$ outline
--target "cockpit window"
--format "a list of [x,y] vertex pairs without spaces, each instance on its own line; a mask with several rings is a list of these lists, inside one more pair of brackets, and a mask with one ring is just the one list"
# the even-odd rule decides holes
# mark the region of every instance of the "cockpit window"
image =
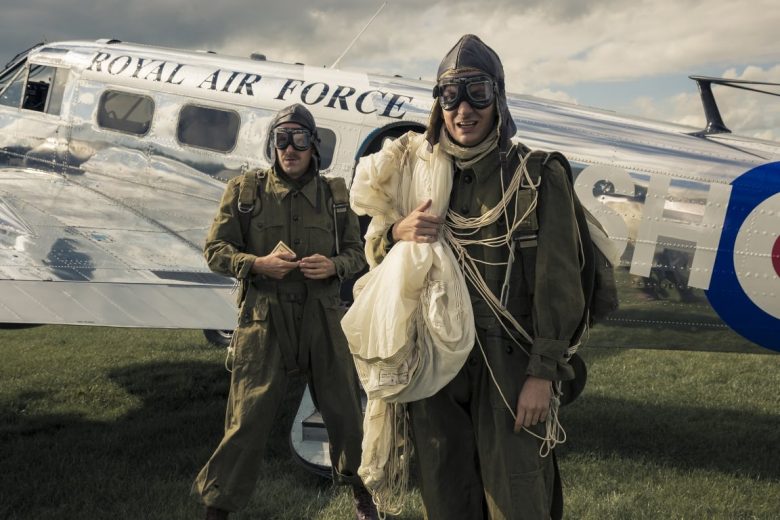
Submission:
[[33,111],[44,112],[46,107],[51,86],[54,80],[55,68],[38,65],[31,65],[28,76],[22,107],[24,109]]
[[97,122],[100,127],[104,128],[137,135],[145,135],[150,129],[154,112],[154,102],[150,97],[131,93],[112,90],[107,90],[101,95],[97,113]]
[[236,112],[208,107],[193,105],[186,105],[181,109],[177,129],[177,138],[184,145],[221,152],[229,152],[235,147],[240,123],[240,117]]
[[69,69],[63,68],[54,68],[54,80],[51,87],[48,104],[46,108],[47,113],[55,115],[59,115],[61,111],[63,97],[64,95],[65,89],[70,73]]
[[48,113],[55,115],[60,114],[63,97],[70,70],[63,68],[31,64],[28,72],[23,61],[14,67],[3,72],[0,76],[0,104],[28,110]]
[[24,89],[24,84],[26,75],[26,71],[23,66],[23,62],[16,67],[5,72],[0,78],[0,105],[10,106],[18,109],[21,103],[22,94]]
[[0,93],[2,93],[8,85],[10,85],[13,80],[22,69],[24,65],[24,61],[12,68],[4,70],[0,74]]

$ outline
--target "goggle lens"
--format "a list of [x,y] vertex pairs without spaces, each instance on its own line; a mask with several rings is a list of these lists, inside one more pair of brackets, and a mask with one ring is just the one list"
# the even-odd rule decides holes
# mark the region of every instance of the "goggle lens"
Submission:
[[305,129],[299,129],[277,128],[274,132],[274,147],[278,149],[286,149],[291,143],[295,150],[302,151],[308,150],[311,146],[311,133]]
[[444,110],[455,110],[465,99],[473,108],[480,109],[487,108],[493,102],[494,94],[494,90],[493,81],[487,77],[479,77],[460,78],[443,82],[438,85],[439,102]]

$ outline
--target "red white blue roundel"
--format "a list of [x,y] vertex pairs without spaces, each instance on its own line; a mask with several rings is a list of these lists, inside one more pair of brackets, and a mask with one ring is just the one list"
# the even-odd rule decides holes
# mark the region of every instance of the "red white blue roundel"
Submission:
[[780,351],[780,162],[760,166],[743,174],[732,183],[732,191],[710,285],[706,293],[708,300],[723,321],[742,336],[764,347]]

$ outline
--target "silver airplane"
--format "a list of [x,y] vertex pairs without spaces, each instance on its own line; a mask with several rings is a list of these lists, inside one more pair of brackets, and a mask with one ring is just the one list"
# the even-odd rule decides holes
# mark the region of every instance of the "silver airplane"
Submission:
[[[0,74],[0,322],[14,327],[23,324],[81,324],[105,326],[204,329],[211,340],[225,339],[237,320],[231,280],[209,272],[201,249],[226,181],[244,170],[269,165],[269,122],[277,110],[294,102],[307,104],[321,128],[324,174],[343,177],[350,185],[356,160],[407,131],[424,129],[432,102],[432,84],[416,80],[268,61],[261,54],[245,58],[100,40],[40,44],[16,56]],[[780,144],[732,135],[720,118],[710,84],[736,82],[696,76],[707,115],[707,128],[701,130],[521,95],[509,95],[510,110],[518,128],[517,138],[532,148],[562,151],[572,163],[577,195],[602,224],[621,256],[617,272],[621,308],[589,332],[588,346],[767,352],[780,350]],[[327,438],[305,397],[293,433],[294,447],[304,460],[323,468]]]

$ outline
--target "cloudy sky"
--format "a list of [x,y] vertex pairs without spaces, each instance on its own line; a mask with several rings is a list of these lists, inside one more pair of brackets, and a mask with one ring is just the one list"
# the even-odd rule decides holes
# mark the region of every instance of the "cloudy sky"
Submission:
[[[780,25],[780,1],[774,0],[532,0],[446,1],[391,0],[340,64],[341,68],[432,79],[440,59],[463,33],[476,33],[501,55],[506,70],[508,90],[701,127],[704,121],[696,87],[687,75],[700,74],[780,83],[780,47],[777,36]],[[383,2],[379,0],[270,1],[256,0],[100,0],[5,0],[0,8],[0,64],[36,42],[69,39],[117,38],[125,41],[245,55],[257,50],[272,59],[330,66]],[[737,133],[780,141],[780,98],[715,87],[726,125]]]

